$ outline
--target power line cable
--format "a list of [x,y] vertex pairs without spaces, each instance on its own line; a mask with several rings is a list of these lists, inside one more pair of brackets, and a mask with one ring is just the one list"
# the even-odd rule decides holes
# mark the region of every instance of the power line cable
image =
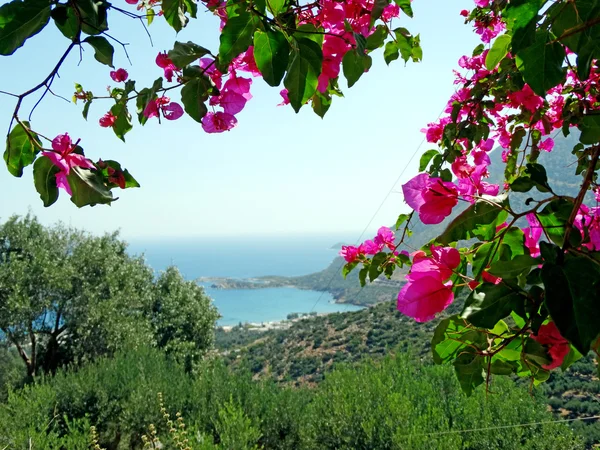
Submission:
[[[359,236],[354,245],[358,245],[362,238],[385,203],[393,192],[396,185],[399,182],[426,140],[425,136],[413,153],[392,185],[382,201]],[[342,262],[333,273],[328,282],[325,288],[321,293],[314,304],[309,313],[312,313],[331,284],[333,280],[339,273],[344,264]],[[443,112],[442,110],[438,116],[438,120]],[[362,292],[362,287],[361,289],[356,297]],[[347,309],[347,304],[345,308]]]
[[488,431],[500,429],[506,429],[522,427],[534,426],[551,424],[564,423],[576,421],[596,420],[600,419],[600,415],[595,415],[597,416],[582,417],[567,419],[561,419],[544,421],[506,425],[502,425],[485,427],[459,430],[452,430],[424,433],[420,433],[401,435],[398,437],[407,437],[405,438],[431,436],[436,435],[436,436],[452,434],[458,434],[483,431]]

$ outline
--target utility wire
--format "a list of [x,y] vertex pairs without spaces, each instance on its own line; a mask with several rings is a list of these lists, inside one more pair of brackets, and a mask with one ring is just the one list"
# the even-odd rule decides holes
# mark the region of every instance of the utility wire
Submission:
[[[401,179],[424,143],[425,143],[426,138],[424,137],[413,153],[392,185],[382,201],[357,239],[355,245],[358,245],[362,238],[385,203],[393,192],[396,185]],[[324,290],[323,289],[310,311],[313,312],[327,290],[330,286],[333,280],[339,273],[344,264],[343,261],[333,273],[328,282]],[[362,287],[361,289],[356,297],[362,292]],[[438,116],[438,120],[441,116],[442,112]]]
[[400,435],[399,437],[404,437],[409,438],[414,437],[439,435],[458,434],[482,431],[487,431],[501,429],[506,429],[551,424],[564,423],[582,420],[580,421],[595,420],[600,419],[600,414],[595,416],[583,417],[567,419],[561,419],[526,423],[507,425],[502,425],[478,428],[458,430],[439,431],[435,432]]

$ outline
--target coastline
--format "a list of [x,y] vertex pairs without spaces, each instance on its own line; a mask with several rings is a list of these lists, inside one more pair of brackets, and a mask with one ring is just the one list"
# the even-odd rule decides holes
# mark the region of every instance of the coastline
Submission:
[[196,280],[210,289],[225,290],[254,290],[286,287],[295,289],[329,293],[333,299],[333,303],[340,304],[345,304],[366,307],[395,297],[405,282],[397,280],[378,279],[361,288],[357,280],[344,280],[340,272],[339,276],[340,280],[329,279],[325,277],[319,277],[319,275],[329,275],[324,271],[300,277],[268,276],[241,279],[225,277],[201,277]]
[[[340,312],[323,312],[321,313],[306,313],[298,314],[298,317],[273,321],[263,322],[247,322],[242,324],[242,328],[248,331],[253,331],[259,333],[274,330],[283,330],[288,329],[295,323],[316,317],[326,316],[331,314],[335,314]],[[221,326],[215,327],[225,332],[230,332],[237,328],[241,327],[238,325],[225,325]]]

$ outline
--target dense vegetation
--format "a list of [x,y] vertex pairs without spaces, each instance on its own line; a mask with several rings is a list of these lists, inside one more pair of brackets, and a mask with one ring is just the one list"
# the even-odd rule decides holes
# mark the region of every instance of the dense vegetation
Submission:
[[126,346],[150,345],[162,348],[191,369],[213,345],[214,324],[218,316],[216,308],[196,283],[185,281],[174,266],[157,276],[141,257],[130,257],[126,251],[127,245],[114,234],[97,237],[62,226],[45,228],[35,218],[28,216],[23,218],[13,217],[0,226],[0,357],[3,362],[0,378],[3,383],[0,398],[6,397],[6,386],[16,386],[43,373],[52,373],[66,364],[81,364],[104,355],[109,355]]
[[[299,385],[312,385],[327,378],[327,373],[341,364],[354,362],[379,360],[391,353],[407,351],[426,363],[431,363],[430,333],[438,321],[421,324],[409,320],[396,310],[394,302],[387,302],[359,311],[333,314],[297,321],[288,329],[262,332],[248,327],[235,327],[229,332],[217,329],[216,344],[226,360],[234,367],[242,367],[250,371],[258,378],[269,377],[286,384]],[[546,383],[534,389],[537,395],[542,396],[558,418],[573,418],[600,415],[600,387],[597,364],[591,356],[577,362],[565,372],[554,372]],[[572,427],[584,437],[588,446],[600,442],[600,421],[573,422]],[[453,314],[453,308],[447,314]]]
[[[174,440],[187,438],[189,449],[247,449],[254,448],[277,449],[505,449],[509,448],[566,450],[581,448],[581,443],[565,425],[557,424],[495,429],[484,432],[459,432],[474,428],[546,421],[551,419],[540,399],[531,397],[507,380],[499,380],[488,397],[482,389],[469,399],[462,393],[449,368],[419,365],[406,355],[339,369],[329,375],[316,389],[282,387],[269,380],[253,381],[249,371],[232,372],[219,360],[207,361],[193,375],[158,349],[141,348],[117,353],[113,358],[103,357],[76,370],[59,371],[53,378],[43,380],[11,395],[7,403],[0,405],[0,445],[11,448],[88,449],[90,424],[95,427],[99,445],[107,449],[141,448],[145,440],[153,437],[166,448],[179,448]],[[165,413],[175,422],[176,433],[170,432]],[[159,392],[167,410],[160,410]],[[176,412],[181,412],[182,420],[176,421]],[[183,421],[187,435],[181,435]]]

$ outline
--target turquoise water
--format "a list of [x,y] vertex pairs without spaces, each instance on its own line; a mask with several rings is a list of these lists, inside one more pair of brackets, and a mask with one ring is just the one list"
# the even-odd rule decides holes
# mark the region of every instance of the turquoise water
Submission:
[[260,323],[285,319],[289,313],[308,313],[313,309],[318,313],[345,311],[354,311],[362,308],[352,305],[343,305],[332,303],[333,297],[328,293],[301,290],[289,287],[249,290],[218,290],[207,288],[207,293],[213,298],[223,318],[218,321],[219,325],[235,325],[246,322]]
[[[187,279],[194,279],[205,276],[240,278],[248,278],[267,275],[298,276],[320,271],[327,267],[335,257],[338,250],[330,247],[342,239],[330,236],[308,237],[297,236],[284,238],[182,239],[155,239],[151,241],[131,241],[129,251],[133,254],[144,254],[147,263],[157,271],[163,270],[170,265],[176,265]],[[222,317],[218,322],[219,325],[234,325],[247,322],[259,323],[285,319],[289,313],[308,313],[312,311],[320,313],[357,310],[361,308],[351,305],[334,304],[331,294],[296,289],[291,287],[248,290],[226,290],[212,289],[205,286],[206,291],[213,299]]]

